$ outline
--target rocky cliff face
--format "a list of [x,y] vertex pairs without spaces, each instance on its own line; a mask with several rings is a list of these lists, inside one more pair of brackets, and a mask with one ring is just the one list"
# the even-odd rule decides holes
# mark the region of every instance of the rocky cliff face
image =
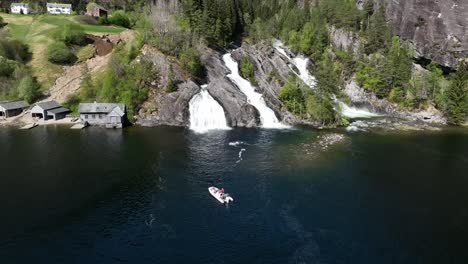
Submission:
[[[200,86],[188,78],[176,61],[170,58],[153,48],[145,46],[142,51],[142,56],[152,61],[159,73],[155,81],[159,87],[151,92],[149,100],[145,103],[140,111],[137,119],[137,123],[144,126],[156,126],[160,125],[179,126],[190,126],[189,104],[192,97],[200,91]],[[211,49],[206,48],[201,51],[201,60],[207,71],[207,89],[211,96],[220,103],[224,110],[229,126],[236,127],[253,127],[259,125],[260,121],[258,111],[248,103],[245,96],[226,76],[229,72],[222,61],[221,54]],[[169,71],[171,64],[176,80],[179,84],[176,92],[168,93],[164,90],[168,82]]]
[[446,66],[453,67],[458,63],[458,59],[464,58],[468,57],[468,1],[464,0],[385,0],[386,8],[386,15],[394,31],[394,33],[412,42],[420,56],[426,58],[434,60],[439,63]]

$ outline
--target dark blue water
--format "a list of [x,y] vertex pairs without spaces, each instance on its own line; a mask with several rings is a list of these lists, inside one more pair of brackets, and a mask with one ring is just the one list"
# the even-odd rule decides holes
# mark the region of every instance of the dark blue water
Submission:
[[[345,136],[343,141],[324,150],[317,143],[327,132],[304,129],[286,131],[241,129],[202,135],[197,135],[183,129],[169,128],[110,130],[92,128],[79,131],[53,127],[41,127],[28,131],[0,128],[0,263],[468,263],[468,133],[462,130],[454,131],[400,134],[349,133],[334,131]],[[207,188],[212,185],[224,187],[236,200],[229,206],[221,205],[207,193]],[[238,146],[229,146],[234,141],[245,142]],[[242,160],[238,155],[243,147]]]

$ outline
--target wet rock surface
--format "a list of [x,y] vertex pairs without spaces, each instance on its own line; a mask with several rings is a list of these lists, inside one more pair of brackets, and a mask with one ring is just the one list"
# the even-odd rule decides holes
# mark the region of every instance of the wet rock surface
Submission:
[[328,150],[332,147],[340,143],[344,143],[347,138],[345,135],[337,133],[332,133],[328,134],[324,134],[318,135],[314,141],[315,142],[309,143],[303,143],[302,146],[306,155],[317,155],[323,152]]
[[442,130],[440,126],[434,124],[430,124],[419,121],[411,121],[399,119],[383,118],[378,119],[370,120],[358,120],[351,123],[346,129],[348,132],[352,132],[391,131],[435,131]]

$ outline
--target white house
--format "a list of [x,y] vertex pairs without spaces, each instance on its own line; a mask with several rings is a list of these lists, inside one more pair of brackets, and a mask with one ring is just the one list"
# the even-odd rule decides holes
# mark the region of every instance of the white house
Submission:
[[32,9],[30,7],[28,3],[11,3],[10,8],[10,12],[14,14],[27,14],[31,13]]
[[52,3],[47,3],[47,12],[51,14],[67,14],[67,15],[71,14],[72,10],[72,5],[70,4]]
[[99,103],[95,102],[93,103],[80,103],[79,108],[80,118],[82,123],[87,123],[91,125],[98,125],[105,126],[109,128],[122,128],[124,124],[125,120],[126,112],[125,105],[117,103]]

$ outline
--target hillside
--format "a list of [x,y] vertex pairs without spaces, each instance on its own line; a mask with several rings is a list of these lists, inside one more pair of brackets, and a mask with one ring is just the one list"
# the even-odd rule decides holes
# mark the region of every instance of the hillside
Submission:
[[48,15],[28,16],[0,13],[7,25],[3,30],[7,31],[11,37],[27,44],[32,54],[31,60],[28,62],[34,75],[45,90],[51,87],[55,81],[63,72],[63,66],[51,63],[47,59],[46,50],[49,45],[54,42],[51,36],[52,31],[68,23],[72,23],[81,26],[86,33],[91,34],[96,34],[121,33],[124,29],[120,27],[92,25],[80,23],[76,20],[76,16],[54,16]]

